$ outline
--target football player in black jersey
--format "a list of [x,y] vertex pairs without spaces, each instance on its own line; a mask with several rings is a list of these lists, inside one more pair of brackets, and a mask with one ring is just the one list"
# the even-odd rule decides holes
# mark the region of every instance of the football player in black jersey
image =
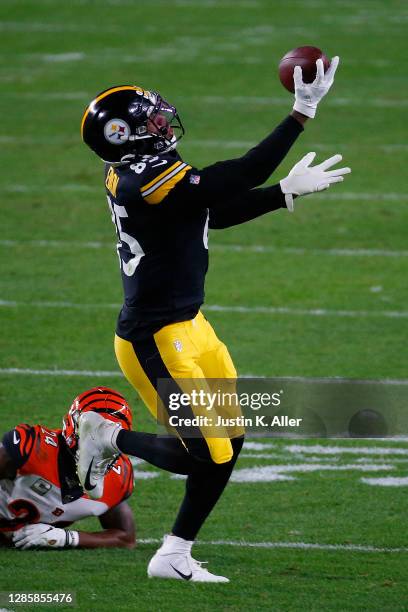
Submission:
[[[297,163],[286,178],[274,185],[259,188],[276,169],[300,134],[307,119],[315,116],[317,105],[332,85],[338,62],[337,56],[326,73],[318,59],[316,80],[310,84],[303,83],[301,69],[295,68],[295,103],[292,112],[261,142],[240,158],[224,161],[199,169],[183,161],[176,148],[185,131],[176,109],[159,94],[133,85],[114,86],[100,94],[90,103],[83,116],[81,130],[83,140],[105,163],[106,194],[118,237],[118,252],[124,291],[124,303],[118,319],[115,340],[116,355],[123,373],[139,394],[155,418],[166,422],[170,392],[184,390],[183,381],[193,381],[189,389],[206,385],[205,379],[220,379],[233,383],[237,374],[227,349],[200,311],[204,298],[204,281],[208,266],[208,230],[229,227],[281,208],[293,210],[295,197],[328,188],[330,184],[342,181],[349,168],[331,169],[342,158],[338,154],[316,166],[310,166],[315,154],[310,153]],[[201,581],[228,582],[225,577],[212,575],[191,557],[191,546],[200,528],[216,503],[228,481],[243,443],[243,428],[235,427],[214,436],[200,427],[192,427],[189,432],[175,427],[174,436],[165,438],[139,432],[119,431],[97,414],[89,413],[80,419],[79,478],[90,496],[98,497],[103,491],[103,461],[119,451],[146,459],[166,470],[187,475],[185,496],[172,530],[149,564],[149,576]],[[184,407],[184,416],[194,417],[200,410],[191,404]],[[161,379],[169,382],[163,389],[158,383]]]

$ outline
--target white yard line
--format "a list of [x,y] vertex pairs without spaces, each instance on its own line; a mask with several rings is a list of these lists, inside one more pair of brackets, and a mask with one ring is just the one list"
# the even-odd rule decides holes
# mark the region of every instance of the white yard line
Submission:
[[[342,152],[357,151],[366,151],[366,150],[400,154],[408,151],[408,145],[404,143],[377,144],[367,143],[363,144],[359,143],[312,143],[308,144],[308,149],[312,151],[332,151],[341,150]],[[189,139],[186,143],[186,145],[200,148],[202,150],[205,148],[228,149],[248,149],[256,145],[256,141],[246,140],[232,140],[202,139]],[[12,137],[8,137],[9,141],[12,142]]]
[[16,308],[21,307],[28,308],[32,307],[39,308],[64,309],[66,308],[71,309],[87,310],[92,309],[118,309],[122,306],[118,303],[99,303],[92,304],[80,303],[76,303],[65,301],[43,301],[23,302],[0,300],[0,307],[7,307]]
[[24,375],[42,376],[83,377],[97,378],[114,377],[123,377],[122,372],[116,371],[103,371],[79,370],[57,369],[42,369],[0,368],[0,374],[7,375]]
[[[210,9],[235,8],[257,9],[263,4],[255,0],[200,0],[197,5],[197,0],[172,0],[171,6],[174,7],[199,9]],[[106,4],[114,6],[129,6],[134,7],[134,0],[105,0]],[[156,6],[161,6],[167,9],[169,6],[168,0],[149,0],[151,5]]]
[[368,311],[360,310],[356,311],[346,310],[327,309],[323,308],[310,309],[283,307],[252,306],[235,306],[213,305],[206,305],[202,309],[214,312],[223,312],[248,314],[283,315],[322,317],[366,318],[373,317],[397,319],[408,317],[408,311]]
[[[408,257],[408,250],[371,249],[363,248],[352,248],[310,249],[302,247],[283,247],[268,245],[252,245],[232,244],[210,243],[210,251],[230,252],[257,253],[261,254],[278,253],[293,255],[325,255],[345,257],[390,257],[397,258]],[[0,239],[0,247],[15,247],[50,248],[62,248],[99,249],[105,249],[114,250],[114,241],[110,242],[88,241],[40,240],[16,240]]]
[[26,21],[10,21],[2,20],[0,23],[0,32],[15,32],[22,33],[26,32],[35,33],[61,33],[70,32],[76,34],[81,32],[92,33],[108,32],[113,33],[121,33],[123,29],[119,26],[104,26],[100,24],[92,26],[90,25],[82,25],[78,23],[74,24],[64,23],[53,23]]
[[372,478],[364,477],[359,480],[365,484],[376,486],[380,486],[395,487],[408,486],[408,477],[392,477]]
[[[287,107],[287,98],[283,97],[257,96],[222,96],[210,95],[208,96],[188,96],[182,97],[186,100],[190,100],[208,104],[220,104],[243,105],[278,106]],[[382,108],[403,108],[408,106],[408,99],[374,98],[369,99],[352,96],[350,97],[335,97],[327,100],[326,104],[329,106],[340,107],[361,105]],[[225,58],[222,60],[225,62]]]
[[[338,551],[353,552],[382,553],[404,553],[408,552],[408,547],[397,547],[399,548],[385,547],[363,544],[328,544],[300,542],[270,542],[266,541],[260,542],[250,542],[243,540],[233,541],[235,540],[212,540],[208,541],[196,540],[195,545],[222,546],[227,546],[245,548],[276,549],[289,549],[312,550]],[[163,540],[155,538],[144,538],[137,541],[142,544],[161,544]]]
[[85,59],[86,55],[82,52],[70,52],[66,53],[48,54],[43,54],[40,56],[43,61],[50,63],[61,63],[77,61],[81,61]]
[[335,446],[313,445],[300,445],[294,444],[285,446],[284,450],[291,453],[313,454],[324,455],[354,454],[365,455],[408,455],[408,448],[379,447],[377,446]]
[[314,463],[300,464],[294,464],[287,465],[278,465],[256,466],[248,468],[235,469],[231,476],[231,482],[236,483],[264,483],[281,480],[280,476],[285,474],[310,473],[324,471],[360,471],[365,472],[388,471],[393,470],[394,466],[390,464],[375,464],[367,463],[342,464],[333,465],[322,463],[318,464]]
[[[367,201],[396,201],[396,202],[408,200],[408,193],[386,192],[373,193],[365,192],[339,192],[338,194],[331,192],[323,192],[322,195],[327,199],[332,200],[336,200],[338,199],[348,201],[346,200]],[[309,196],[304,196],[311,198],[310,194]]]
[[114,240],[111,242],[87,241],[75,241],[53,240],[16,240],[0,239],[0,247],[20,247],[45,248],[55,248],[59,249],[63,248],[97,249],[108,249],[115,250]]
[[[359,248],[342,248],[320,249],[311,249],[300,247],[283,247],[263,245],[215,244],[210,243],[210,250],[229,252],[227,251],[236,252],[267,253],[281,253],[293,255],[323,255],[351,257],[355,256],[368,257],[408,257],[408,250],[369,249]],[[0,239],[0,246],[2,242]]]
[[[292,316],[329,317],[364,318],[386,318],[393,319],[408,318],[408,311],[374,311],[358,310],[354,311],[319,308],[311,309],[283,307],[255,306],[231,306],[214,304],[212,305],[205,305],[201,308],[205,311],[216,312],[224,312],[241,314],[288,315]],[[92,309],[115,309],[120,308],[120,303],[96,303],[92,304],[68,302],[69,301],[44,301],[22,302],[10,300],[0,300],[0,307],[17,308],[21,307],[26,308],[43,308],[62,309],[66,308],[71,309],[87,310]]]
[[[83,100],[85,103],[90,101],[93,95],[82,91],[62,91],[60,92],[56,91],[46,92],[44,91],[40,93],[31,91],[16,93],[8,91],[8,97],[18,99],[40,100],[42,103],[46,100],[54,101],[57,100]],[[39,143],[60,142],[67,142],[68,138],[58,137],[60,138],[53,139],[49,138],[45,140],[39,139]],[[24,142],[34,144],[35,142],[35,137],[29,137],[25,141],[23,137],[17,137],[16,142]],[[8,137],[4,135],[0,137],[0,142],[5,142],[10,143],[14,140],[12,136]],[[77,138],[72,137],[69,141],[72,142],[78,142]]]
[[[103,194],[103,186],[96,186],[74,183],[69,183],[58,185],[42,185],[19,184],[16,183],[2,187],[4,192],[18,194],[26,194],[28,195],[42,193],[76,192],[95,193]],[[337,193],[331,193],[323,192],[317,195],[318,198],[322,199],[340,201],[368,201],[373,203],[387,201],[403,203],[408,202],[408,193],[388,192],[348,192],[340,191]],[[304,197],[316,197],[315,193]]]
[[[28,375],[43,376],[106,377],[121,377],[124,375],[117,370],[113,371],[58,369],[59,368],[47,369],[13,368],[0,368],[0,374],[23,376]],[[240,378],[270,378],[270,380],[303,382],[311,384],[331,383],[340,384],[351,384],[349,383],[374,385],[375,384],[389,386],[400,385],[404,386],[408,385],[408,379],[371,379],[356,380],[341,378],[322,378],[291,376],[273,377],[257,376],[253,375],[241,375]],[[246,448],[254,450],[271,449],[270,445],[257,442],[246,442]],[[309,446],[299,447],[291,452],[308,452]],[[324,449],[329,447],[322,446],[315,452],[320,455],[320,448]],[[405,441],[406,437],[394,438],[399,441]],[[334,454],[338,450],[325,453],[321,454]],[[345,452],[353,452],[353,446],[350,450]]]
[[[391,143],[387,144],[381,143],[377,144],[371,143],[312,143],[308,145],[308,150],[329,151],[335,151],[340,149],[343,151],[366,151],[366,150],[400,154],[408,151],[408,144],[404,143]],[[85,103],[91,100],[93,93],[88,93],[79,91],[57,92],[44,92],[40,94],[35,92],[28,92],[13,94],[13,92],[5,92],[4,95],[8,98],[36,100],[64,101],[81,100]],[[0,143],[6,144],[27,145],[48,145],[70,143],[74,144],[79,142],[77,138],[60,136],[50,137],[4,135],[0,135]],[[209,148],[222,149],[226,150],[231,149],[241,149],[246,150],[255,146],[257,141],[251,140],[235,140],[209,139],[201,138],[199,139],[188,139],[186,145],[202,149]]]
[[87,185],[75,183],[68,183],[60,185],[42,185],[44,186],[36,185],[36,186],[24,184],[16,184],[16,183],[4,188],[4,190],[9,193],[33,194],[47,192],[55,193],[62,192],[80,192],[99,193],[103,194],[104,191],[102,185],[101,188],[90,185]]
[[134,475],[135,479],[140,480],[140,479],[145,480],[149,480],[157,478],[160,476],[160,472],[152,472],[139,470],[135,470]]
[[[324,378],[320,377],[290,376],[271,377],[277,381],[284,381],[301,382],[315,384],[317,383],[322,384],[366,384],[370,385],[374,384],[397,385],[395,386],[404,385],[402,386],[408,385],[408,379],[355,379],[339,377],[328,377]],[[260,376],[256,374],[250,373],[249,374],[241,375],[241,378],[271,378],[266,376]],[[404,436],[399,436],[401,441],[407,438]]]

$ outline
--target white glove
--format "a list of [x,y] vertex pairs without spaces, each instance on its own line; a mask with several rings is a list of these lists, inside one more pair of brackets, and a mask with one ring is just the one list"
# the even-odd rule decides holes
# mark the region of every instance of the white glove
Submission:
[[37,523],[28,525],[17,531],[13,535],[13,540],[15,547],[23,550],[34,547],[59,548],[70,547],[74,547],[78,546],[79,540],[79,535],[77,531],[70,531],[54,527],[51,525],[40,523]]
[[331,157],[318,165],[311,167],[310,166],[316,155],[316,152],[309,152],[292,168],[287,177],[281,180],[280,184],[282,192],[285,196],[286,206],[291,213],[294,209],[293,195],[305,195],[310,193],[327,189],[331,184],[344,181],[343,175],[350,173],[352,169],[345,167],[332,170],[327,170],[342,160],[342,155],[338,154]]
[[317,73],[314,81],[308,84],[303,82],[302,70],[300,66],[295,66],[293,75],[295,90],[295,103],[292,109],[310,118],[314,118],[316,113],[317,106],[321,99],[326,95],[333,83],[336,70],[339,63],[339,57],[337,56],[332,59],[330,66],[325,74],[324,67],[322,59],[318,59],[316,62]]

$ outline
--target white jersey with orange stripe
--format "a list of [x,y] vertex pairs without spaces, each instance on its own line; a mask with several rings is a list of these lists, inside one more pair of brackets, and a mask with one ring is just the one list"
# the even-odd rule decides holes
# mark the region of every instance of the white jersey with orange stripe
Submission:
[[39,522],[54,525],[65,526],[84,518],[102,515],[131,495],[133,488],[133,469],[128,457],[124,455],[120,456],[105,477],[104,496],[98,500],[90,499],[83,491],[77,478],[75,458],[69,451],[61,434],[61,430],[50,429],[40,425],[35,426],[20,424],[4,435],[2,443],[6,452],[16,469],[16,476],[11,480],[0,479],[0,534],[8,535],[28,524]]

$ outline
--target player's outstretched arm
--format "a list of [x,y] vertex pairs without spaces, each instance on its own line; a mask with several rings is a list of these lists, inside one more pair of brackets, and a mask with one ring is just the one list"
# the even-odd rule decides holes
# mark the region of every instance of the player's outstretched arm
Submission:
[[224,200],[214,207],[209,207],[209,225],[210,229],[223,229],[244,223],[270,212],[286,207],[285,196],[282,192],[279,184],[268,187],[254,189],[243,192],[232,199]]
[[195,197],[207,201],[215,198],[230,197],[240,193],[244,189],[251,189],[261,185],[265,182],[281,163],[303,130],[302,122],[289,114],[267,137],[241,157],[234,159],[217,162],[200,170],[200,182],[197,189],[191,189]]
[[105,547],[122,547],[131,549],[135,547],[136,543],[135,534],[135,527],[133,514],[128,504],[124,501],[99,517],[99,519],[104,531],[96,533],[90,533],[80,532],[80,546],[88,548]]
[[132,512],[126,502],[122,502],[99,517],[103,532],[88,532],[65,529],[42,523],[30,524],[15,532],[13,536],[14,546],[23,550],[40,547],[45,548],[99,548],[112,547],[133,548],[135,544],[135,532]]
[[296,164],[287,177],[278,184],[270,187],[255,189],[244,192],[232,199],[226,201],[221,205],[209,209],[209,228],[214,229],[221,229],[243,223],[267,213],[286,207],[292,213],[294,209],[293,197],[295,197],[326,189],[333,183],[342,182],[345,175],[351,171],[349,167],[330,169],[342,159],[342,155],[336,155],[315,166],[309,166],[315,157],[315,153],[309,153],[301,161]]
[[294,70],[295,101],[291,115],[284,120],[270,135],[240,158],[217,163],[207,167],[200,171],[201,179],[201,190],[214,191],[207,194],[208,197],[238,194],[243,189],[251,189],[264,183],[280,164],[301,132],[307,119],[315,117],[317,106],[333,85],[335,75],[339,62],[339,57],[337,56],[332,59],[329,69],[325,73],[322,59],[316,61],[316,79],[311,83],[303,83],[301,66],[296,66]]

